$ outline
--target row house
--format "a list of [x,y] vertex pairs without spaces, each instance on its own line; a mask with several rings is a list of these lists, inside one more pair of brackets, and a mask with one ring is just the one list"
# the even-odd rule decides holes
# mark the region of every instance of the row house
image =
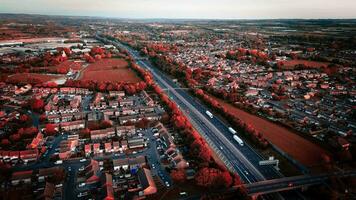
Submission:
[[145,156],[137,156],[139,157],[131,158],[113,159],[113,162],[114,170],[120,170],[120,168],[126,170],[130,168],[140,168],[146,164],[146,160]]
[[75,112],[73,113],[69,113],[61,114],[60,116],[60,120],[63,122],[67,122],[75,120],[80,120],[84,118],[85,117],[85,113],[83,112]]
[[78,94],[87,95],[92,93],[89,89],[83,88],[66,87],[65,87],[61,88],[60,87],[60,92],[66,94]]
[[58,114],[55,114],[51,115],[47,115],[47,120],[51,123],[59,123],[61,120],[61,116]]
[[120,143],[118,141],[114,141],[113,144],[113,152],[116,152],[114,153],[119,152],[120,148]]
[[0,150],[0,159],[5,160],[3,161],[12,160],[19,159],[20,153],[20,151],[12,151]]
[[90,156],[93,151],[92,150],[92,144],[86,144],[84,147],[85,156],[87,157]]
[[20,184],[21,183],[27,184],[31,184],[32,180],[33,172],[32,170],[27,170],[29,171],[24,171],[14,172],[11,177],[10,179],[11,185],[15,186]]
[[154,106],[155,102],[153,100],[147,93],[144,89],[142,92],[143,99],[146,105],[150,106]]
[[108,142],[104,144],[104,148],[106,153],[112,153],[113,151],[112,144],[109,142]]
[[143,107],[138,107],[140,113],[147,113],[154,112],[155,111],[155,107],[153,106],[141,106]]
[[45,180],[46,179],[52,177],[52,176],[60,171],[64,171],[65,170],[61,167],[53,167],[49,168],[40,168],[38,173],[37,176],[38,182],[44,182]]
[[76,121],[64,122],[60,123],[60,125],[61,129],[65,131],[69,131],[81,129],[85,128],[85,121],[83,120],[78,120]]
[[38,159],[39,155],[38,149],[30,149],[32,150],[28,150],[20,151],[20,159],[24,161],[25,162],[29,162],[36,161]]
[[115,135],[115,128],[108,128],[106,129],[96,130],[90,131],[90,134],[91,140],[100,140],[114,137]]
[[100,147],[100,143],[94,143],[93,146],[93,153],[96,154],[102,153],[102,151]]
[[30,150],[16,151],[0,151],[0,158],[4,160],[4,161],[9,160],[21,159],[22,160],[25,162],[28,162],[35,161],[38,159],[39,155],[38,149],[28,149]]
[[136,131],[135,126],[118,126],[116,127],[117,131],[117,135],[120,136],[121,136],[125,135],[130,136],[134,135]]
[[125,92],[123,91],[109,91],[109,96],[112,97],[124,97],[125,96]]
[[122,107],[133,106],[134,104],[134,100],[130,99],[121,99],[123,100],[119,100],[119,104],[121,108]]
[[108,103],[109,107],[116,108],[119,106],[119,102],[116,100],[110,100]]
[[119,123],[121,124],[125,124],[125,123],[130,121],[132,122],[136,122],[142,120],[144,118],[148,119],[146,120],[150,120],[152,121],[161,119],[161,115],[156,113],[145,113],[147,114],[134,115],[124,116],[120,116],[119,119]]
[[139,148],[143,148],[143,147],[148,145],[146,143],[144,139],[145,138],[139,137],[132,137],[134,138],[129,138],[128,141],[128,145],[130,149]]

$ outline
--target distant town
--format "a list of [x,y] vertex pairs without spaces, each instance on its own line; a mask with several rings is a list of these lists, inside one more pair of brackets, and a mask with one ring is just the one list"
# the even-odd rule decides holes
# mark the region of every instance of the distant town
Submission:
[[142,20],[30,15],[0,14],[0,196],[4,199],[113,199],[335,199],[356,199],[355,165],[356,157],[356,20]]

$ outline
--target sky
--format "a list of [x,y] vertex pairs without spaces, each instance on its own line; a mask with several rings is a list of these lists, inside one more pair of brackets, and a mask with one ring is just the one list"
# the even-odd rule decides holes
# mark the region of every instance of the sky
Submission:
[[127,18],[183,18],[206,19],[262,19],[301,18],[307,19],[322,18],[356,18],[356,0],[173,0],[78,0],[0,0],[0,13],[16,13],[56,15],[93,16]]

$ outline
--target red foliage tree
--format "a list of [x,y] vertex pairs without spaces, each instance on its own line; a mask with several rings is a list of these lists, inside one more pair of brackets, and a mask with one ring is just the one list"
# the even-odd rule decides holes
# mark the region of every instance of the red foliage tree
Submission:
[[15,134],[14,134],[10,136],[10,140],[14,142],[18,142],[21,138],[21,135],[17,133]]
[[35,111],[41,111],[39,110],[43,109],[44,105],[45,105],[43,100],[42,99],[34,98],[33,98],[30,103],[31,109]]
[[8,139],[2,139],[1,141],[1,145],[4,147],[8,147],[11,143]]
[[218,186],[216,185],[217,181],[218,176],[219,178],[220,172],[218,169],[205,167],[199,170],[195,176],[195,181],[198,186],[200,186],[210,188]]
[[90,136],[90,129],[86,128],[85,129],[81,129],[79,132],[79,135],[83,138],[89,138]]
[[104,120],[102,121],[101,121],[99,126],[100,126],[101,129],[103,129],[107,128],[112,127],[113,124],[112,121],[108,120]]
[[90,55],[95,55],[100,54],[100,55],[105,53],[105,51],[101,48],[96,46],[92,48],[90,52],[92,54]]
[[20,116],[20,121],[24,123],[24,122],[28,122],[30,119],[28,115],[24,114]]
[[36,127],[32,126],[33,127],[24,128],[23,130],[23,134],[28,137],[31,137],[38,133],[38,129]]
[[184,170],[185,169],[181,169],[179,170],[172,170],[170,174],[170,175],[172,179],[175,183],[183,183],[186,179],[186,174]]
[[56,134],[57,133],[56,126],[55,124],[46,124],[45,127],[46,134],[52,136]]

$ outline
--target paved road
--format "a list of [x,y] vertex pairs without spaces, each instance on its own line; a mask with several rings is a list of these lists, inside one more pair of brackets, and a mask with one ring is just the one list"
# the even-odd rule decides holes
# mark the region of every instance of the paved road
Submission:
[[[279,173],[275,171],[273,167],[269,166],[259,166],[258,161],[262,160],[261,156],[258,154],[248,145],[240,146],[232,140],[232,136],[228,130],[228,126],[223,123],[222,121],[215,117],[211,120],[204,112],[208,109],[203,105],[200,104],[184,90],[177,90],[172,88],[180,88],[173,81],[166,77],[163,73],[156,69],[146,60],[141,60],[137,63],[146,69],[150,70],[159,85],[164,89],[170,89],[169,95],[187,116],[193,124],[206,139],[216,152],[231,170],[238,173],[246,183],[266,180],[266,177],[271,178],[279,177]],[[126,48],[135,58],[139,57],[138,53],[131,49]]]
[[[230,170],[239,174],[242,179],[245,183],[251,183],[283,176],[271,166],[259,166],[258,161],[265,159],[252,148],[246,144],[243,146],[238,145],[232,138],[231,134],[228,130],[229,126],[216,117],[212,119],[205,114],[207,108],[183,90],[176,89],[174,88],[179,88],[173,81],[156,68],[147,60],[143,59],[137,60],[139,56],[138,52],[120,44],[120,43],[111,41],[112,44],[128,50],[140,66],[149,70],[150,70],[154,77],[156,82],[164,89],[169,90],[168,94],[177,104],[189,119],[193,125],[202,135]],[[278,194],[264,196],[265,199],[282,199],[283,197]]]
[[[108,42],[118,47],[126,49],[134,58],[140,66],[151,71],[156,82],[164,89],[168,91],[168,94],[181,109],[189,119],[193,125],[202,135],[217,154],[231,171],[237,172],[245,183],[252,183],[272,179],[283,177],[284,176],[271,166],[259,166],[259,161],[264,160],[262,156],[255,151],[252,147],[245,143],[245,145],[241,146],[233,140],[232,136],[228,129],[229,126],[217,117],[210,118],[205,113],[208,108],[202,104],[184,90],[180,89],[178,85],[172,81],[169,77],[156,68],[146,59],[136,59],[140,57],[138,52],[116,41],[105,40]],[[282,193],[283,197],[278,193],[270,195],[263,195],[263,199],[305,199],[299,192],[291,191]],[[241,133],[237,133],[237,135],[241,135]]]

